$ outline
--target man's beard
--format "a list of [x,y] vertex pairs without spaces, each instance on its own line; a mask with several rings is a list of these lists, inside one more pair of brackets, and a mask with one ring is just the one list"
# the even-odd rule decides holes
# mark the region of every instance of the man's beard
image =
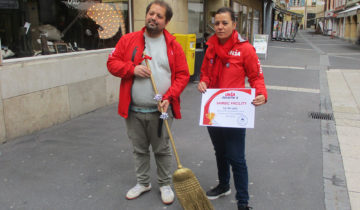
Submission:
[[155,25],[151,26],[153,25],[149,25],[153,22],[147,22],[145,26],[148,33],[151,34],[158,34],[162,32],[161,28],[160,30],[157,24],[156,23],[152,23]]

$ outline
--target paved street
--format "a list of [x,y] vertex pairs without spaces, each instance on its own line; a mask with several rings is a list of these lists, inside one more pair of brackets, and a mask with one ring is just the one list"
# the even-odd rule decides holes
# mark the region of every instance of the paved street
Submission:
[[[247,129],[246,150],[249,172],[250,205],[256,210],[305,210],[360,209],[360,167],[355,164],[359,159],[360,143],[354,140],[360,135],[360,87],[356,79],[360,77],[360,48],[341,40],[315,34],[308,31],[302,31],[297,35],[295,43],[270,41],[266,60],[261,61],[268,89],[269,99],[266,105],[256,108],[255,129]],[[0,146],[0,210],[155,210],[178,210],[182,209],[177,200],[170,206],[163,205],[160,200],[160,194],[155,176],[156,168],[152,159],[152,190],[135,200],[127,201],[125,197],[126,191],[136,184],[131,147],[126,134],[124,120],[116,114],[118,109],[115,104],[84,115],[62,124],[22,137],[10,141]],[[172,131],[182,164],[194,172],[203,188],[207,190],[217,185],[216,163],[211,143],[205,128],[198,126],[201,95],[196,89],[196,83],[189,83],[182,96],[182,109],[183,119],[174,121]],[[232,184],[232,194],[212,202],[216,210],[227,210],[236,209],[235,192]],[[321,120],[308,117],[312,113],[334,113],[335,120]],[[176,167],[174,159],[174,171]]]

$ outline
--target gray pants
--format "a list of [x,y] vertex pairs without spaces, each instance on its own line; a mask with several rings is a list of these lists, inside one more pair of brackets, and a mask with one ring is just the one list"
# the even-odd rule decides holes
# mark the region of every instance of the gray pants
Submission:
[[[135,163],[135,167],[137,182],[143,185],[148,185],[150,182],[150,153],[149,149],[150,145],[154,154],[157,167],[158,182],[159,186],[169,185],[171,182],[172,154],[169,141],[169,137],[165,127],[165,123],[163,123],[162,128],[161,137],[158,136],[159,118],[160,114],[159,112],[145,113],[129,111],[129,115],[126,120],[127,132],[129,138],[133,146],[133,152]],[[173,116],[170,110],[168,121],[170,127],[173,120]]]

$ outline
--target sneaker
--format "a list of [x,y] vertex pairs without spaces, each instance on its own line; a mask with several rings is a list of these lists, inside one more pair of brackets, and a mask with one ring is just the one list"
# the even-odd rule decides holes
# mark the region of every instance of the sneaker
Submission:
[[150,191],[151,187],[151,184],[150,184],[147,186],[142,185],[138,183],[139,184],[137,184],[127,192],[126,199],[131,200],[131,199],[135,199],[141,195],[141,194],[145,192]]
[[218,186],[206,192],[207,198],[210,200],[214,200],[222,196],[229,195],[231,192],[230,186],[229,185],[225,186],[222,186],[218,185]]
[[168,185],[160,187],[161,197],[163,203],[167,205],[171,204],[172,202],[173,204],[174,198],[174,194],[170,186]]
[[253,209],[253,208],[246,205],[242,205],[244,206],[238,206],[238,210],[248,210]]

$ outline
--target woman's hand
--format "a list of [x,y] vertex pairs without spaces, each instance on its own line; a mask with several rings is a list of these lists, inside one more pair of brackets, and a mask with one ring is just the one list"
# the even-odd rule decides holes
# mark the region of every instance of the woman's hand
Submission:
[[200,81],[198,85],[198,91],[202,93],[206,92],[207,86],[205,82],[201,81]]
[[257,96],[256,96],[254,100],[252,102],[253,105],[258,106],[266,103],[265,96],[263,95],[259,95]]

